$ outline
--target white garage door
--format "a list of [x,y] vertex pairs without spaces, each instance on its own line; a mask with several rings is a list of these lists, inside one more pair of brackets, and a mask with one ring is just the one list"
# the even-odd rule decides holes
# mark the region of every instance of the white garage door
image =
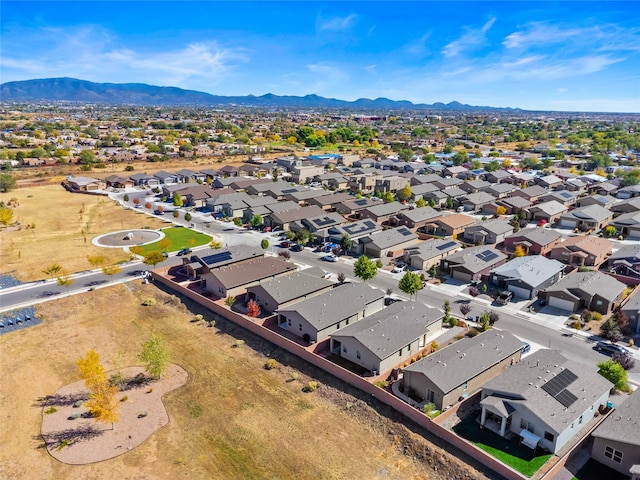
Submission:
[[530,299],[530,297],[531,291],[527,289],[510,285],[506,289],[512,292],[513,292],[516,297],[518,297],[526,299]]
[[558,308],[563,310],[572,311],[574,310],[574,301],[566,300],[555,297],[548,297],[548,305],[552,307]]
[[454,270],[452,273],[452,277],[459,280],[466,281],[471,281],[472,279],[472,275],[468,273],[460,271]]
[[561,220],[560,222],[560,226],[566,227],[570,227],[574,228],[576,224],[576,222],[572,220]]

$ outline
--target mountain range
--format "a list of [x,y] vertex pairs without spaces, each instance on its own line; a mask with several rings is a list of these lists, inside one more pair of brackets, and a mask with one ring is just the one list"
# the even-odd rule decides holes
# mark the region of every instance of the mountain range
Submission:
[[137,83],[116,84],[112,83],[98,83],[71,78],[49,78],[7,82],[0,85],[0,100],[4,102],[68,102],[148,106],[234,106],[280,108],[362,109],[375,110],[410,110],[467,111],[482,110],[513,111],[518,109],[466,105],[458,102],[426,104],[417,104],[404,100],[396,101],[385,98],[369,99],[363,98],[353,101],[348,101],[312,95],[300,96],[280,96],[269,93],[261,96],[221,96],[193,90],[188,90],[175,87],[163,87]]

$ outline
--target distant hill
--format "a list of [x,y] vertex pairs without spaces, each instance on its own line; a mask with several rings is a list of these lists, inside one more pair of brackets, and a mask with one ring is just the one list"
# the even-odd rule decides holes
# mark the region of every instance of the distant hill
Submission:
[[239,96],[219,96],[192,90],[187,90],[175,87],[163,87],[134,83],[127,84],[97,83],[71,78],[50,78],[8,82],[0,85],[0,100],[7,102],[34,102],[38,101],[57,102],[71,102],[105,104],[184,106],[239,106],[297,108],[368,109],[372,110],[381,109],[412,110],[422,109],[463,111],[484,110],[514,110],[510,109],[466,105],[458,102],[427,104],[415,104],[407,100],[396,101],[385,98],[369,99],[363,98],[353,101],[347,101],[322,97],[317,95],[295,96],[279,96],[274,94]]

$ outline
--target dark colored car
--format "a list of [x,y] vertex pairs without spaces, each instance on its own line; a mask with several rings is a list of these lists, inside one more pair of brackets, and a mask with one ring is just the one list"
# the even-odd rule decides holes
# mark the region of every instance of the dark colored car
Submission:
[[617,344],[606,341],[600,341],[596,344],[595,348],[600,352],[612,355],[616,353],[628,354],[629,353],[627,349]]
[[177,253],[177,256],[183,256],[192,253],[192,250],[189,248],[185,248],[181,250]]
[[298,244],[295,244],[290,247],[290,250],[294,252],[299,252],[304,250],[304,248],[302,245]]
[[289,248],[291,244],[290,242],[285,240],[286,241],[282,241],[279,246],[282,248]]

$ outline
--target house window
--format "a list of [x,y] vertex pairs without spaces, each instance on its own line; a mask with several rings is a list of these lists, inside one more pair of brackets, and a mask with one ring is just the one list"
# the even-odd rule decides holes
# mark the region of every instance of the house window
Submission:
[[290,317],[288,320],[287,318],[288,326],[289,326],[293,325],[292,324]]
[[545,431],[544,435],[544,439],[549,441],[552,442],[553,442],[555,437],[552,433]]
[[402,347],[399,351],[399,356],[402,356],[403,349]]
[[525,429],[532,433],[535,433],[535,425],[532,423],[524,419],[521,419],[520,429]]
[[583,419],[583,415],[582,414],[579,418],[578,423],[579,425],[582,424]]
[[302,331],[302,325],[303,324],[299,323],[299,331]]
[[356,352],[356,357],[357,359],[361,359],[361,355],[359,351]]
[[343,346],[343,353],[347,353],[347,347],[345,346]]
[[339,329],[341,327],[341,323],[339,322],[338,321],[336,328],[337,329]]
[[623,458],[623,453],[610,446],[606,445],[605,447],[604,456],[610,459],[611,459],[617,463],[621,463]]
[[465,382],[462,387],[464,392],[465,391],[466,391],[468,387],[468,384]]

